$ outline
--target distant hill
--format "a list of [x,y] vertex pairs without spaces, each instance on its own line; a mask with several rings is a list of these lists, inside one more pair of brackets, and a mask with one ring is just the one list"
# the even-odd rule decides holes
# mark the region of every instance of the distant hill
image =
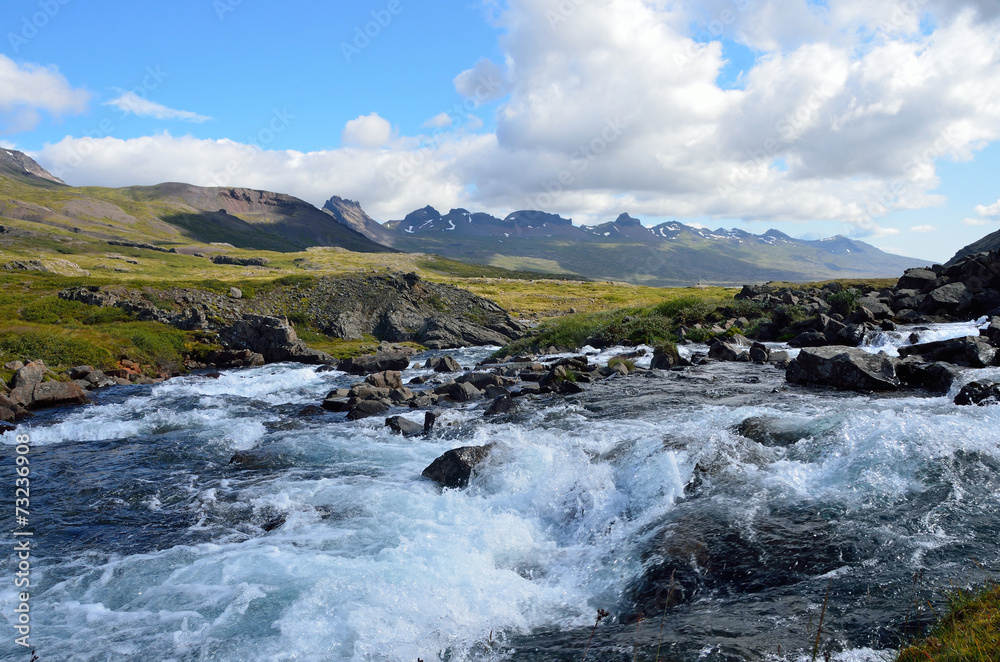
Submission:
[[391,237],[377,241],[404,251],[434,253],[461,260],[515,269],[530,269],[552,273],[572,273],[590,278],[665,286],[703,284],[733,285],[773,280],[802,281],[854,278],[894,277],[906,269],[923,265],[927,261],[892,255],[863,242],[839,236],[817,241],[799,240],[773,229],[759,236],[742,230],[712,230],[697,228],[674,221],[648,227],[628,214],[621,214],[616,220],[593,226],[575,226],[570,219],[539,211],[521,210],[502,218],[457,208],[444,215],[429,205],[381,227],[365,214],[363,225],[352,225],[373,239],[389,231]]
[[223,242],[237,248],[291,252],[315,246],[341,247],[356,252],[390,252],[394,250],[372,240],[305,201],[288,195],[243,188],[214,187],[209,188],[177,183],[119,188],[68,187],[21,152],[0,149],[0,217],[22,222],[19,230],[44,241],[47,236],[64,242],[67,231],[77,240],[128,241],[147,243],[169,249]]
[[1000,231],[997,231],[959,250],[956,254],[947,264],[949,266],[959,261],[964,257],[975,254],[1000,249]]

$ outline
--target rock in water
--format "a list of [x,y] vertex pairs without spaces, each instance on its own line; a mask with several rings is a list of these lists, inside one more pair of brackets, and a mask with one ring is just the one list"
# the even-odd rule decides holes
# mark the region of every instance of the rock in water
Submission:
[[797,358],[790,362],[786,374],[787,381],[798,384],[815,384],[832,386],[839,389],[865,391],[882,391],[898,389],[901,383],[896,374],[895,367],[896,361],[886,355],[874,355],[859,349],[842,346],[803,349]]
[[417,436],[424,433],[424,426],[401,416],[394,416],[386,419],[385,423],[392,431],[405,437]]
[[463,488],[467,486],[475,467],[487,459],[491,452],[493,444],[483,446],[477,446],[463,447],[448,451],[436,459],[422,472],[423,476],[449,488]]
[[976,405],[980,406],[1000,404],[1000,384],[989,382],[971,382],[962,389],[955,399],[955,404],[962,406]]
[[440,357],[430,358],[425,362],[424,367],[432,369],[436,372],[442,373],[451,372],[457,372],[461,370],[460,364],[452,357],[448,355]]
[[410,355],[405,352],[380,352],[374,355],[356,357],[345,361],[340,365],[340,369],[354,375],[370,374],[388,371],[402,371],[409,367]]
[[898,363],[896,367],[897,374],[905,386],[916,388],[922,388],[937,393],[947,393],[960,374],[960,369],[951,364],[943,362],[933,363],[922,362],[918,357],[910,357]]
[[387,370],[368,375],[365,380],[366,383],[380,388],[397,389],[402,388],[403,384],[401,374],[398,370]]
[[514,402],[510,395],[501,395],[495,399],[484,415],[487,416],[493,416],[508,413],[515,407]]
[[900,348],[899,352],[901,357],[920,356],[925,361],[943,361],[958,365],[975,368],[984,368],[994,365],[997,355],[997,349],[991,345],[987,339],[980,336],[965,337],[914,345]]

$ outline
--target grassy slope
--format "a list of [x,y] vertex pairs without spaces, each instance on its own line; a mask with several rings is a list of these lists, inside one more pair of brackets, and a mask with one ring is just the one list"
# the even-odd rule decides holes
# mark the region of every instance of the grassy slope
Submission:
[[[150,189],[72,188],[18,177],[0,176],[0,222],[7,230],[0,237],[0,266],[15,261],[69,261],[85,271],[66,275],[46,274],[33,271],[0,271],[0,362],[42,358],[56,367],[88,363],[107,368],[126,358],[165,369],[177,369],[184,352],[207,349],[196,335],[138,321],[112,311],[96,314],[92,308],[57,300],[57,291],[69,286],[120,284],[138,288],[185,286],[225,291],[235,285],[249,294],[280,277],[300,275],[348,274],[364,271],[416,272],[427,280],[453,284],[495,300],[518,317],[538,319],[576,311],[585,313],[660,302],[679,293],[623,284],[583,282],[556,275],[542,280],[538,273],[462,263],[433,255],[389,253],[357,253],[338,248],[310,248],[291,253],[288,245],[274,246],[273,238],[244,227],[240,243],[257,243],[279,250],[256,250],[213,246],[200,239],[233,240],[224,226],[194,238],[183,223],[173,226],[162,219],[202,213],[171,200]],[[376,341],[345,342],[300,327],[300,335],[313,346],[343,357],[370,349]],[[220,265],[188,253],[221,249],[233,256],[265,256],[271,261],[267,268]],[[176,248],[184,252],[171,253],[109,245],[108,239],[123,239]]]
[[927,638],[904,649],[897,658],[897,662],[995,662],[1000,659],[1000,586],[990,583],[980,590],[972,592],[959,592],[950,596],[948,611]]

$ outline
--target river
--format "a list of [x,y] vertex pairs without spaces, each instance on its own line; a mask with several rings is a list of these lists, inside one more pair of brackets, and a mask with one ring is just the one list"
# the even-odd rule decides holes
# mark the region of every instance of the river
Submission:
[[[150,387],[119,387],[98,393],[91,406],[42,412],[18,431],[31,437],[32,494],[31,642],[44,661],[451,660],[580,660],[593,631],[590,660],[661,660],[797,660],[810,658],[822,614],[821,650],[844,662],[880,661],[930,617],[927,600],[940,605],[940,589],[974,583],[1000,568],[1000,407],[957,407],[951,398],[908,393],[875,396],[785,385],[783,371],[771,366],[720,364],[591,384],[582,395],[538,398],[499,423],[483,420],[484,401],[445,410],[433,435],[412,440],[392,435],[379,418],[346,423],[341,415],[302,416],[301,410],[357,378],[300,365],[282,364],[225,373],[218,379],[190,375]],[[443,490],[419,475],[434,458],[453,447],[490,443],[497,447],[466,490]],[[0,582],[0,614],[14,622],[13,542],[3,561],[12,580]],[[1,625],[0,660],[27,660],[11,625]],[[976,333],[974,323],[919,331],[924,340]],[[14,433],[6,433],[1,473],[14,488]],[[870,339],[870,351],[889,350],[910,341],[905,332]],[[735,432],[742,421],[757,417],[763,431],[757,442]],[[466,367],[489,355],[490,348],[450,352]],[[1000,379],[1000,368],[967,372],[967,377]],[[594,629],[598,608],[612,614]]]

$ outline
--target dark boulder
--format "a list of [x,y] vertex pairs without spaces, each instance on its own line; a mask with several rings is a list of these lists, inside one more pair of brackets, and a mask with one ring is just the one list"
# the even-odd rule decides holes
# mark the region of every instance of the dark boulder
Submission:
[[382,415],[389,411],[389,406],[376,400],[365,400],[355,404],[348,414],[347,419],[352,421]]
[[428,368],[440,373],[457,372],[461,370],[460,364],[452,357],[448,355],[431,358],[426,361],[423,368]]
[[406,418],[399,416],[394,416],[386,419],[385,424],[395,433],[408,437],[420,435],[424,433],[424,426]]
[[823,332],[815,331],[811,332],[805,332],[788,341],[788,345],[795,348],[817,347],[821,347],[829,345],[829,340]]
[[898,363],[896,367],[897,375],[905,386],[912,388],[918,388],[941,394],[947,393],[958,379],[961,373],[959,368],[949,363],[941,362],[928,363],[923,361],[918,357],[909,357]]
[[790,362],[786,374],[787,381],[798,384],[811,384],[826,385],[845,390],[871,391],[897,390],[901,383],[895,371],[895,361],[888,356],[872,354],[859,349],[843,346],[830,346],[828,347],[803,349],[798,356]]
[[968,336],[964,337],[902,347],[899,351],[901,357],[920,356],[924,362],[947,362],[957,365],[975,368],[981,368],[993,366],[997,357],[997,349],[981,336]]
[[787,446],[795,444],[806,435],[799,429],[783,423],[781,418],[774,416],[756,416],[745,419],[732,429],[736,434],[766,446]]
[[401,371],[407,369],[410,363],[410,354],[406,352],[379,352],[378,354],[351,358],[341,363],[340,369],[350,374],[361,375],[389,371]]
[[749,350],[749,354],[751,361],[757,364],[763,364],[768,362],[770,358],[770,351],[766,346],[761,343],[754,343]]
[[711,345],[708,353],[708,357],[719,361],[736,362],[744,362],[750,360],[749,353],[750,346],[721,341]]
[[265,365],[266,361],[262,354],[246,349],[240,350],[216,350],[209,353],[206,358],[206,362],[214,365],[218,368],[226,368],[255,367]]
[[475,468],[487,459],[492,451],[493,444],[483,446],[462,447],[448,451],[436,459],[422,472],[423,476],[448,488],[463,488],[467,486]]
[[924,312],[935,313],[942,312],[952,315],[968,308],[972,300],[972,296],[964,283],[958,282],[941,286],[928,293],[922,304],[921,308]]
[[976,405],[980,406],[1000,404],[1000,384],[992,382],[972,382],[962,388],[960,392],[956,397],[954,401],[956,405],[965,406]]
[[452,382],[434,389],[434,393],[446,396],[458,402],[467,402],[481,398],[484,393],[468,382]]
[[495,399],[485,413],[484,416],[495,416],[508,413],[515,408],[515,403],[510,395],[501,395]]
[[980,334],[990,340],[995,345],[1000,346],[1000,317],[993,317],[990,321],[989,325],[985,330],[981,330]]
[[907,270],[897,283],[896,288],[898,290],[912,289],[921,292],[932,284],[938,277],[936,273],[928,269],[917,268]]

